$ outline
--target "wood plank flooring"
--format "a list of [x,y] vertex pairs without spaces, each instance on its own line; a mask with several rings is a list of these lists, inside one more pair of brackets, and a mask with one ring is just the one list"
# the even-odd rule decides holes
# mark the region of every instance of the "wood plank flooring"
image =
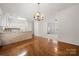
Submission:
[[29,56],[79,56],[79,46],[74,45],[62,42],[57,41],[53,39],[49,39],[35,36],[36,37],[31,38],[33,39],[26,40],[12,44],[4,46],[1,46],[0,49],[0,55],[3,56],[14,56],[19,55],[23,52],[28,52],[24,55]]

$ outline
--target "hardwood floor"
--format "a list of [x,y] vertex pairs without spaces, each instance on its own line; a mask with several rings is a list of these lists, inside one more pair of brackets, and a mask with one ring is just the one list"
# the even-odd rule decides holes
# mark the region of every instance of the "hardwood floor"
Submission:
[[26,52],[25,56],[26,55],[31,56],[79,56],[79,46],[74,45],[62,42],[57,41],[53,39],[49,39],[35,36],[36,37],[34,37],[31,39],[23,41],[8,45],[4,46],[1,46],[0,49],[0,55],[5,56],[13,56],[20,55],[23,51],[23,53]]

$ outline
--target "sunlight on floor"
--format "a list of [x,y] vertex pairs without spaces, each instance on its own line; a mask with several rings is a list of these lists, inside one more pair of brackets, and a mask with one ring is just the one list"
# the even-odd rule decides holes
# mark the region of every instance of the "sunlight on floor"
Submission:
[[27,54],[27,50],[23,50],[16,56],[26,56]]

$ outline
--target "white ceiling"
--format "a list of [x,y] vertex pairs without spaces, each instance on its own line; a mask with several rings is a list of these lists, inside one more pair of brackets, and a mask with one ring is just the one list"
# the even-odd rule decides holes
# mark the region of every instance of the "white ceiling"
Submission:
[[[1,7],[4,13],[5,13],[9,12],[8,13],[17,15],[23,17],[27,18],[28,19],[33,19],[33,13],[37,11],[37,4],[31,3],[0,3],[0,9]],[[79,5],[79,4],[75,3],[41,3],[40,6],[40,10],[45,16],[45,18],[50,19],[52,17],[53,18],[56,14],[57,13],[65,9],[75,5]]]

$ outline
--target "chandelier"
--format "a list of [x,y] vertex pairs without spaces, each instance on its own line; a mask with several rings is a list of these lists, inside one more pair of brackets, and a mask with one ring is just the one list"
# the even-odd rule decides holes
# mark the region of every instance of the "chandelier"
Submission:
[[35,12],[33,16],[35,20],[39,21],[44,20],[44,16],[40,11],[40,3],[38,3],[38,11],[36,13]]

